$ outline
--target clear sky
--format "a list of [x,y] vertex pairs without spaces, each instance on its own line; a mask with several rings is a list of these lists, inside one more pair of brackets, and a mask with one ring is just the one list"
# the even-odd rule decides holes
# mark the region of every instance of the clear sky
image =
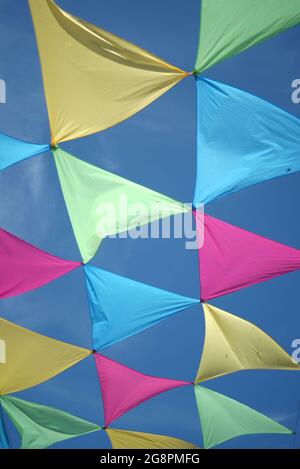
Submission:
[[[194,77],[190,76],[145,109],[119,125],[98,134],[62,145],[65,149],[87,161],[184,202],[192,202],[196,173],[196,106]],[[150,2],[115,0],[57,0],[60,7],[140,46],[187,71],[193,70],[197,46],[200,5],[199,0],[154,0]],[[14,166],[0,174],[0,226],[50,253],[72,260],[81,260],[68,217],[51,154],[47,153]],[[7,104],[0,104],[0,130],[16,137],[37,143],[49,143],[49,130],[38,57],[32,24],[26,0],[0,0],[0,78],[7,82]],[[202,350],[204,326],[200,304],[104,351],[106,355],[142,372],[166,378],[193,380]],[[175,239],[105,239],[92,264],[155,286],[193,297],[199,296],[197,252],[185,249],[185,240]],[[86,347],[91,347],[91,329],[83,273],[80,268],[39,289],[1,302],[1,316],[43,334]],[[253,93],[300,118],[300,106],[291,102],[291,81],[300,77],[299,62],[300,27],[298,26],[214,67],[204,75]],[[299,173],[253,187],[209,204],[205,212],[241,227],[300,249],[299,198]],[[293,339],[300,337],[299,292],[300,272],[295,272],[217,299],[211,303],[251,321],[266,331],[290,353]],[[205,386],[244,402],[294,430],[300,397],[299,384],[300,377],[296,372],[272,371],[248,371],[225,376],[208,382]],[[133,409],[113,423],[111,427],[165,434],[185,439],[202,446],[202,436],[192,387],[183,387],[162,394]],[[18,393],[18,397],[58,408],[99,424],[103,424],[102,400],[93,361],[90,357],[62,374],[34,388]],[[286,435],[267,435],[240,437],[219,446],[228,448],[300,447],[300,420],[296,438]],[[103,431],[55,445],[61,448],[105,448],[110,446]],[[18,446],[18,437],[12,425],[7,421],[10,440],[13,446]]]

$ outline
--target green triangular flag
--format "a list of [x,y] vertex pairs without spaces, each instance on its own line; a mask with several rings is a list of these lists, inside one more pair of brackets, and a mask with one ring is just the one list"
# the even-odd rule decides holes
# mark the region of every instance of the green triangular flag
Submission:
[[3,414],[2,410],[1,401],[0,402],[0,450],[9,448],[9,444],[5,426],[3,418]]
[[190,210],[187,206],[161,194],[92,165],[73,156],[59,148],[54,149],[55,161],[64,197],[74,232],[84,263],[88,262],[95,254],[102,240],[107,236],[127,231],[154,221]]
[[269,434],[273,433],[290,434],[294,432],[266,416],[251,408],[241,403],[223,395],[200,386],[194,387],[197,406],[202,428],[204,448],[211,448],[221,443],[241,435],[266,433]]
[[21,449],[41,449],[46,448],[57,442],[72,438],[77,436],[96,431],[102,428],[99,426],[61,411],[57,409],[29,402],[10,396],[1,396],[1,401],[2,407],[10,418],[17,429],[21,437]]
[[201,19],[198,52],[195,68],[198,73],[204,71],[220,61],[235,55],[262,41],[275,35],[299,23],[300,21],[300,4],[299,0],[202,0],[201,9]]

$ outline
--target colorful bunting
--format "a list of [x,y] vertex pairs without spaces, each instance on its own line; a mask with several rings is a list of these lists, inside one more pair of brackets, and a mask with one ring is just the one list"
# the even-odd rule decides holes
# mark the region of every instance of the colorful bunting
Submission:
[[29,143],[12,137],[0,132],[0,171],[14,164],[31,157],[40,154],[49,150],[51,146],[47,145],[41,145]]
[[4,230],[0,228],[0,275],[1,279],[0,290],[0,298],[4,298],[14,296],[39,287],[47,283],[80,266],[81,264],[77,262],[67,261],[51,255],[18,238]]
[[123,232],[168,216],[174,215],[190,210],[185,205],[156,192],[85,162],[60,149],[56,149],[54,153],[56,165],[63,193],[75,235],[84,263],[88,262],[95,254],[102,240],[107,236]]
[[245,287],[256,284],[300,268],[300,251],[295,249],[244,230],[207,215],[195,211],[198,239],[202,238],[204,229],[204,240],[203,245],[199,247],[200,287],[201,300],[206,301],[213,298],[230,293]]
[[215,64],[229,57],[236,55],[254,45],[283,31],[299,23],[300,21],[300,5],[298,0],[289,0],[287,1],[277,0],[202,0],[199,42],[197,57],[195,68],[197,72],[201,72],[209,68]]
[[165,319],[170,316],[199,302],[199,300],[186,297],[144,284],[103,270],[87,264],[84,268],[86,276],[89,303],[93,326],[93,343],[94,349],[99,350],[125,339]]
[[0,397],[3,408],[17,429],[21,437],[21,449],[44,449],[58,442],[89,433],[100,430],[99,426],[57,409],[22,400],[12,396]]
[[183,440],[163,435],[154,434],[114,429],[106,429],[106,433],[107,433],[111,442],[113,449],[198,449],[197,446]]
[[203,436],[204,448],[211,448],[233,438],[243,435],[266,433],[291,434],[292,431],[268,417],[249,407],[224,395],[215,392],[203,387],[195,386],[195,396],[201,424]]
[[269,336],[264,332],[253,324],[247,321],[211,305],[203,304],[205,320],[205,336],[204,347],[200,363],[195,382],[200,382],[237,371],[249,369],[263,369],[300,370],[300,366]]
[[5,426],[3,419],[3,415],[1,403],[1,398],[0,400],[0,450],[3,449],[9,449],[9,444]]
[[211,201],[218,198],[273,178],[290,174],[300,170],[300,158],[299,154],[300,140],[300,119],[261,99],[248,93],[221,83],[197,77],[197,111],[198,115],[197,142],[198,161],[197,166],[197,179],[194,200],[194,206]]
[[106,427],[113,421],[134,407],[151,398],[161,393],[174,388],[191,384],[187,382],[155,377],[143,374],[136,371],[99,354],[94,354],[100,384],[104,407],[105,423]]
[[39,50],[53,143],[61,142],[95,133],[123,121],[149,104],[181,80],[188,74],[140,48],[118,37],[72,15],[58,8],[52,0],[29,0]]
[[[91,261],[104,237],[127,232],[163,218],[189,211],[189,207],[166,196],[78,159],[57,147],[58,143],[86,136],[113,126],[135,114],[189,74],[136,46],[62,10],[51,0],[29,0],[40,57],[51,132],[51,146],[27,143],[0,132],[0,171],[18,162],[52,149],[64,198],[78,246],[84,263]],[[97,353],[102,349],[119,342],[200,301],[141,283],[86,264],[84,270],[93,330],[93,351],[49,338],[0,318],[0,345],[2,354],[0,381],[0,450],[9,447],[2,409],[20,433],[22,449],[41,449],[71,438],[101,430],[100,426],[54,408],[18,399],[9,394],[38,385],[64,371],[93,353],[103,399],[105,429],[114,449],[196,449],[192,443],[163,435],[106,428],[116,419],[134,407],[163,392],[193,383],[145,375]],[[300,0],[202,0],[199,44],[195,70],[197,89],[197,180],[193,205],[196,210],[204,204],[258,183],[300,171],[300,119],[252,95],[224,84],[199,77],[199,73],[300,22]],[[251,323],[216,307],[204,303],[205,331],[204,348],[194,384],[194,391],[203,434],[204,448],[211,448],[238,436],[265,433],[292,434],[291,430],[251,408],[226,396],[202,387],[198,383],[237,371],[253,369],[299,370],[300,366],[266,333]],[[202,302],[278,276],[300,268],[300,251],[195,211]],[[51,255],[0,229],[0,298],[11,297],[39,287],[81,266],[79,262],[66,261]]]
[[0,322],[1,340],[6,344],[6,363],[1,364],[0,385],[0,395],[3,395],[23,390],[41,383],[62,372],[91,354],[89,350],[56,340],[36,333],[12,323],[0,317]]

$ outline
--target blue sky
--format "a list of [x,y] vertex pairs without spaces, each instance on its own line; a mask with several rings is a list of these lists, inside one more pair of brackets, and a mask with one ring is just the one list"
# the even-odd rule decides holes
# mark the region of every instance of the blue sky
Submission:
[[[145,109],[121,124],[98,134],[61,145],[68,151],[94,164],[182,201],[192,202],[196,173],[196,106],[194,77],[190,76]],[[200,5],[198,0],[169,0],[148,2],[115,0],[58,0],[58,5],[70,12],[131,41],[187,71],[193,70],[197,46]],[[14,166],[0,174],[0,226],[41,248],[66,259],[81,260],[67,214],[51,154],[47,153]],[[26,0],[1,0],[0,31],[0,78],[7,82],[7,103],[0,106],[0,130],[16,137],[37,143],[48,143],[49,128],[34,33]],[[196,306],[106,350],[106,355],[142,372],[168,378],[193,380],[202,350],[204,327],[201,306]],[[93,261],[95,265],[155,286],[193,297],[199,296],[197,251],[187,250],[183,239],[105,239]],[[91,328],[83,272],[79,269],[39,289],[1,302],[1,316],[46,335],[91,348]],[[300,118],[300,106],[291,102],[291,82],[299,76],[299,48],[300,30],[298,26],[212,68],[203,75],[233,85],[270,101]],[[298,199],[300,173],[253,187],[209,204],[205,210],[212,215],[272,239],[300,249],[300,225],[298,219]],[[295,272],[217,299],[211,303],[247,319],[264,329],[291,354],[291,340],[300,337],[299,292],[300,272]],[[283,371],[248,371],[225,376],[206,383],[208,387],[243,402],[294,429],[300,396],[298,373]],[[202,446],[202,437],[192,387],[183,387],[161,394],[132,410],[113,423],[112,427],[165,434],[185,439]],[[64,373],[32,389],[18,393],[18,397],[53,406],[100,424],[103,420],[102,400],[92,358],[88,358]],[[219,446],[226,448],[300,447],[300,434],[295,438],[284,435],[241,437]],[[105,434],[101,432],[57,444],[56,448],[107,448],[109,444]],[[18,436],[8,421],[9,438],[14,447],[18,445]]]

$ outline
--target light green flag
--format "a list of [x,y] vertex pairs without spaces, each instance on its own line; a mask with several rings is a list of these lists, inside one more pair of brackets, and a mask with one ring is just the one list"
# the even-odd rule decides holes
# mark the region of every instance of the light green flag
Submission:
[[199,73],[209,68],[215,64],[225,59],[235,55],[262,41],[275,35],[295,25],[300,22],[300,0],[202,0],[200,28],[199,43],[195,71]]
[[190,210],[187,206],[168,197],[87,163],[69,154],[58,147],[54,152],[55,161],[64,197],[74,232],[84,263],[88,262],[95,254],[103,238],[130,230],[160,219]]
[[57,442],[61,441],[96,431],[101,430],[100,426],[94,424],[61,411],[57,409],[29,402],[10,396],[0,397],[2,407],[12,421],[21,436],[21,449],[42,449],[50,446]]
[[197,385],[194,387],[197,406],[202,428],[204,448],[211,448],[221,443],[241,435],[266,433],[267,434],[275,433],[284,434],[289,434],[293,433],[292,431],[266,416],[237,401],[203,387]]

